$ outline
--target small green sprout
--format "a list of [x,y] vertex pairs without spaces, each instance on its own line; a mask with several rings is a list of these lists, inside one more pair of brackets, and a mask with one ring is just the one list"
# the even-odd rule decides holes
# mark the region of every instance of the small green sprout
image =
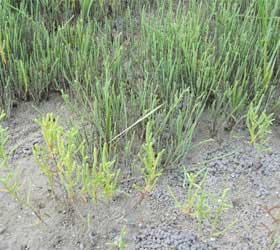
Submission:
[[[178,200],[173,191],[169,186],[168,188],[169,192],[174,201],[176,207],[184,214],[196,218],[198,223],[198,229],[200,236],[202,233],[202,226],[206,220],[211,226],[211,232],[210,236],[215,237],[219,236],[223,234],[233,226],[237,223],[235,222],[231,223],[222,230],[218,230],[220,223],[222,219],[222,215],[231,207],[226,201],[228,196],[229,189],[225,189],[222,194],[218,199],[205,191],[204,186],[208,174],[207,171],[201,170],[196,173],[192,174],[185,171],[185,178],[183,186],[186,188],[186,181],[188,181],[188,185],[186,199],[184,203],[182,203]],[[208,198],[212,196],[212,199]]]
[[[198,197],[201,195],[202,188],[207,178],[207,172],[201,170],[196,173],[188,173],[184,170],[185,177],[183,186],[186,187],[186,181],[188,181],[188,185],[186,199],[183,205],[180,201],[179,202],[175,195],[171,188],[172,187],[168,187],[170,193],[174,201],[177,208],[183,213],[187,215],[194,215],[197,201],[201,198]],[[202,177],[201,181],[198,179]]]
[[257,157],[259,158],[261,153],[265,151],[264,144],[267,143],[268,139],[268,135],[271,134],[270,126],[271,126],[274,120],[273,118],[273,114],[266,115],[265,111],[260,112],[263,96],[259,101],[257,105],[253,102],[250,103],[249,109],[247,115],[246,124],[249,131],[250,137],[250,143],[257,148]]
[[102,151],[100,162],[98,164],[98,152],[96,148],[94,148],[93,157],[93,163],[90,170],[88,163],[84,162],[82,173],[82,188],[83,186],[82,192],[86,193],[96,202],[98,198],[98,192],[100,189],[102,193],[107,199],[111,199],[114,195],[116,191],[119,177],[120,173],[120,169],[114,170],[115,161],[108,161],[108,157],[107,146],[108,145],[104,144]]
[[154,139],[153,137],[151,124],[152,123],[148,122],[146,128],[146,142],[142,147],[142,151],[139,155],[140,159],[141,162],[143,167],[140,170],[142,174],[144,181],[145,185],[141,187],[139,186],[135,186],[140,192],[140,197],[139,201],[135,204],[134,208],[138,206],[143,201],[147,194],[149,194],[153,189],[158,181],[159,177],[161,176],[162,172],[163,171],[159,170],[159,166],[162,156],[164,152],[164,149],[160,151],[156,156],[156,154],[153,147],[154,143]]
[[141,171],[144,179],[145,185],[141,192],[144,194],[150,193],[156,184],[158,180],[162,173],[160,169],[159,171],[159,166],[164,150],[161,150],[156,156],[156,154],[153,147],[154,141],[152,131],[152,127],[150,122],[148,122],[146,128],[146,143],[142,146],[143,154],[144,155],[139,155],[143,168],[141,168]]
[[45,139],[46,147],[41,147],[36,144],[33,148],[33,154],[38,165],[42,172],[44,173],[53,192],[55,191],[55,184],[58,180],[60,186],[64,188],[68,196],[69,200],[73,201],[75,197],[77,188],[80,182],[81,165],[76,160],[77,156],[83,147],[83,142],[77,145],[76,142],[78,131],[73,128],[66,132],[59,124],[59,118],[52,115],[54,114],[48,114],[41,120],[35,120],[41,127],[44,139]]
[[118,242],[113,243],[113,244],[117,249],[118,250],[123,250],[127,249],[127,246],[125,242],[126,228],[125,226],[124,226],[121,231],[120,238]]

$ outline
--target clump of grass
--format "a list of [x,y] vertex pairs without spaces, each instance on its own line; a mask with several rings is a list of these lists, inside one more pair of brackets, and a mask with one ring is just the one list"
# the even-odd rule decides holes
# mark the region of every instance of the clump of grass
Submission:
[[40,147],[39,145],[35,145],[33,149],[33,154],[39,167],[48,179],[49,184],[55,194],[56,184],[58,182],[60,186],[64,188],[69,199],[73,201],[76,195],[76,189],[80,182],[81,172],[81,165],[77,162],[75,158],[83,146],[83,143],[76,145],[76,138],[78,131],[73,128],[66,132],[59,124],[59,118],[54,116],[53,114],[48,114],[40,120],[35,120],[42,129],[42,133],[47,147]]
[[192,0],[185,6],[183,1],[119,1],[115,0],[53,1],[1,1],[0,6],[0,59],[0,103],[9,113],[14,99],[34,100],[38,101],[47,96],[50,91],[63,89],[68,91],[70,98],[70,108],[78,114],[82,124],[80,131],[81,141],[85,140],[87,154],[91,154],[100,141],[108,146],[108,154],[113,151],[118,154],[118,160],[122,161],[120,152],[124,144],[130,143],[126,155],[139,151],[139,143],[131,143],[134,140],[141,139],[146,127],[140,124],[113,144],[112,139],[136,120],[162,104],[162,109],[148,118],[154,123],[155,150],[160,149],[162,145],[166,145],[162,161],[164,166],[177,165],[190,149],[193,135],[196,131],[197,125],[204,110],[210,110],[212,122],[210,127],[213,134],[219,133],[220,121],[226,120],[229,131],[242,118],[248,104],[261,92],[267,102],[273,102],[273,98],[269,98],[276,84],[280,72],[276,66],[279,59],[279,32],[271,32],[279,29],[278,0],[260,0],[248,3],[241,2],[209,1],[202,4]]
[[[184,202],[179,201],[171,188],[172,187],[168,187],[169,192],[174,201],[175,205],[183,214],[196,218],[198,223],[198,230],[200,235],[202,235],[202,229],[204,222],[208,222],[211,226],[211,230],[210,237],[215,237],[219,236],[223,234],[233,226],[236,222],[231,223],[222,229],[220,229],[220,226],[222,219],[223,214],[232,207],[227,203],[227,200],[229,189],[224,189],[220,197],[215,197],[210,193],[205,191],[204,184],[207,178],[207,171],[201,170],[196,173],[187,173],[185,170],[185,178],[183,186],[187,189],[186,198]],[[188,187],[185,186],[188,185]]]
[[[42,129],[42,133],[45,141],[45,147],[40,147],[39,145],[35,145],[33,149],[33,154],[39,167],[46,177],[51,188],[54,194],[57,193],[59,188],[65,189],[68,199],[73,202],[76,199],[78,194],[88,195],[96,202],[99,188],[107,199],[111,199],[116,191],[120,169],[115,171],[114,166],[114,161],[108,161],[108,153],[106,143],[103,147],[100,162],[98,158],[98,151],[95,147],[93,154],[93,163],[91,167],[89,167],[88,158],[85,151],[85,142],[78,142],[78,129],[72,128],[67,131],[59,124],[59,118],[50,113],[48,114],[40,120],[36,120]],[[80,162],[79,160],[79,156],[83,156]]]

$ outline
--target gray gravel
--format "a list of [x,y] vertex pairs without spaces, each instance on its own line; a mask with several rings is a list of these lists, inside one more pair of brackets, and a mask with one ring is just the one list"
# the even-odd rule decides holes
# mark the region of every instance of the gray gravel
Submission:
[[136,245],[135,250],[149,250],[153,249],[162,250],[169,250],[173,249],[180,250],[212,250],[219,249],[212,244],[214,243],[207,242],[205,243],[200,241],[196,235],[188,233],[188,232],[168,227],[165,228],[161,227],[157,227],[155,228],[148,228],[144,230],[138,235],[137,235],[135,239]]
[[[209,160],[215,157],[221,156],[221,159],[214,160],[206,165],[208,169],[210,174],[215,175],[225,173],[230,174],[234,177],[238,176],[242,174],[248,174],[255,171],[261,172],[263,175],[270,176],[272,175],[280,169],[280,153],[276,152],[267,152],[262,154],[258,160],[257,155],[257,151],[251,145],[247,145],[243,143],[238,142],[238,143],[228,145],[227,143],[220,148],[216,149],[211,152],[207,153],[203,160]],[[226,155],[232,153],[230,156],[222,157]]]

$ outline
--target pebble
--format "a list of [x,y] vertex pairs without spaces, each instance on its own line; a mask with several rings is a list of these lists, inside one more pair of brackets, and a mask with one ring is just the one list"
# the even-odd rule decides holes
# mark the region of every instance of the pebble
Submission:
[[3,226],[0,226],[0,235],[4,234],[6,232],[7,228]]

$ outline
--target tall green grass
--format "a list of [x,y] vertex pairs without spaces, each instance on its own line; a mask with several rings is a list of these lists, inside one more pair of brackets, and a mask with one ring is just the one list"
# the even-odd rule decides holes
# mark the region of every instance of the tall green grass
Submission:
[[[119,159],[135,156],[139,150],[145,134],[146,123],[149,119],[153,124],[156,151],[166,148],[162,163],[168,166],[179,162],[192,145],[192,138],[203,111],[207,109],[212,118],[211,130],[215,136],[223,124],[219,123],[236,122],[247,113],[248,104],[264,95],[263,105],[271,104],[274,94],[279,87],[280,37],[280,2],[276,0],[230,0],[198,1],[192,0],[187,4],[182,1],[148,1],[94,0],[80,1],[76,0],[12,1],[7,0],[0,2],[0,104],[9,112],[13,100],[18,99],[39,101],[48,95],[49,91],[62,89],[68,94],[64,96],[70,108],[79,115],[81,138],[87,141],[87,152],[93,152],[93,147],[106,143],[110,152],[119,152]],[[142,121],[131,129],[125,130],[138,120]],[[117,140],[113,140],[118,134],[122,134]],[[157,111],[144,116],[158,107]]]

